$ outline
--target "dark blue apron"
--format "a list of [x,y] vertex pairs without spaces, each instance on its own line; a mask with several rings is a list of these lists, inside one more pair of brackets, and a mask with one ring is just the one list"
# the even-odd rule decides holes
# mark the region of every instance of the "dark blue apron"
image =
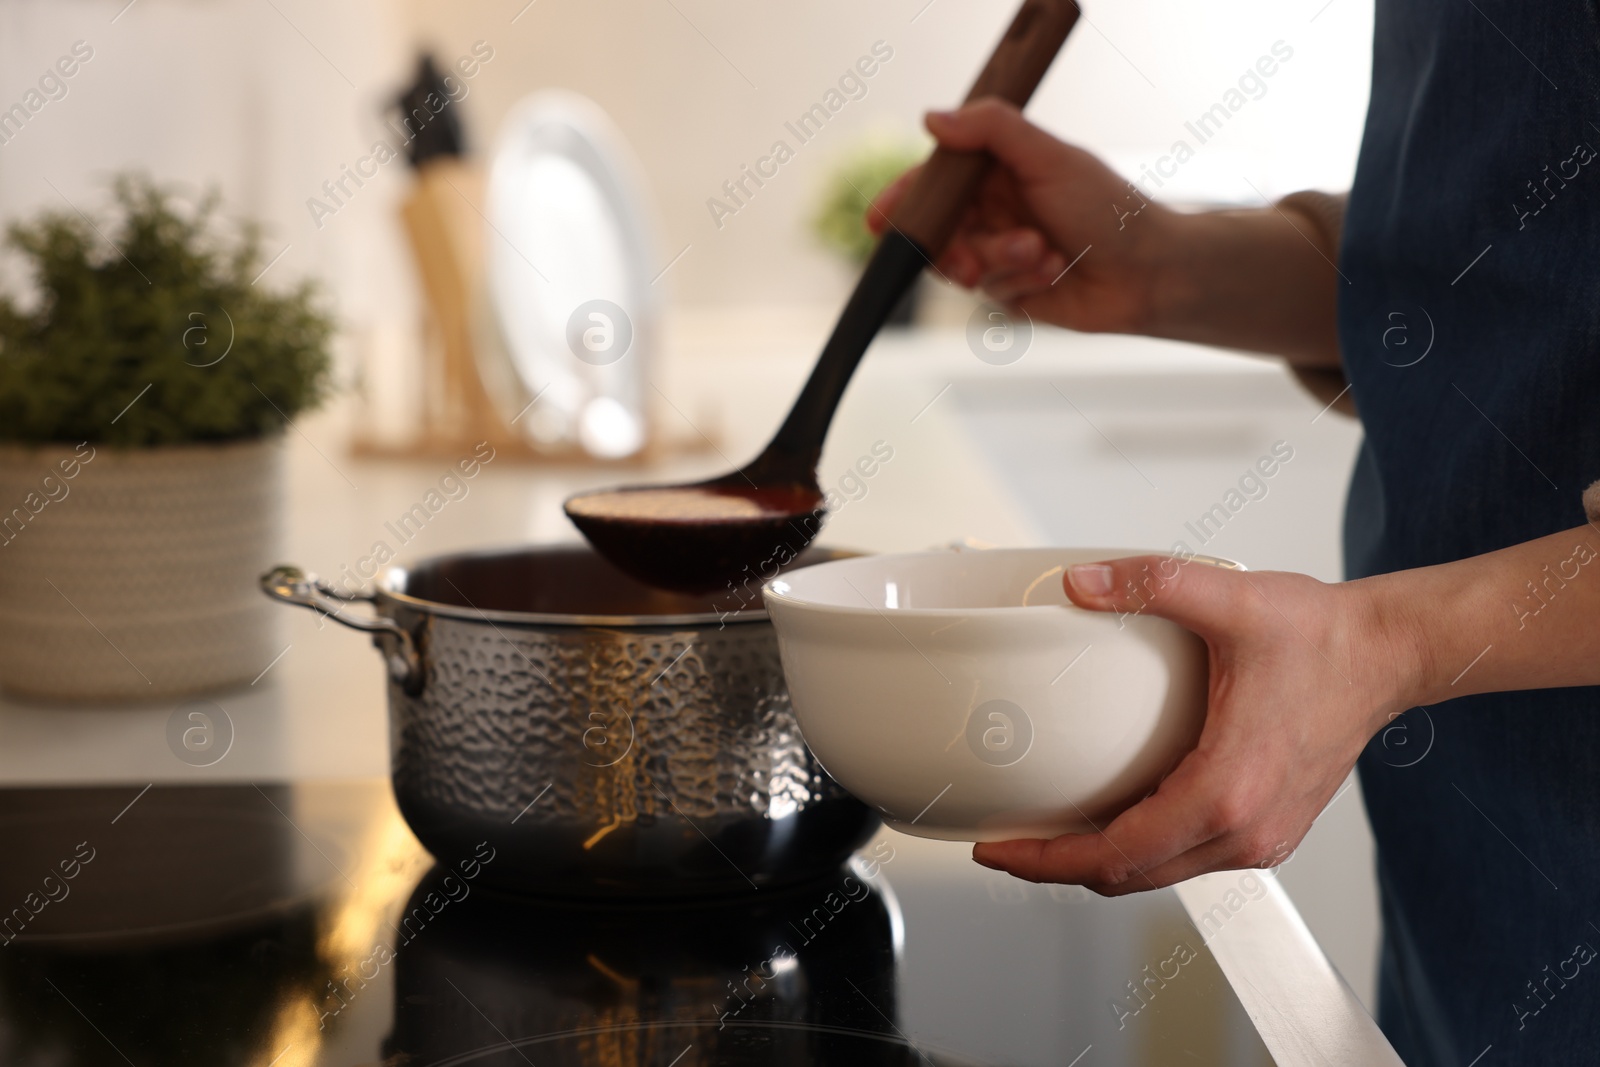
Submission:
[[[1355,577],[1463,559],[1583,523],[1580,493],[1600,475],[1600,24],[1595,0],[1377,0],[1372,98],[1341,249],[1339,336],[1366,434],[1353,477],[1345,523],[1346,573]],[[1409,1065],[1600,1064],[1600,688],[1486,694],[1410,711],[1369,745],[1358,766],[1377,846],[1384,928],[1379,1021]],[[1532,614],[1528,589],[1507,586],[1505,641],[1544,641],[1554,621]],[[1584,569],[1577,581],[1600,581],[1600,570]]]

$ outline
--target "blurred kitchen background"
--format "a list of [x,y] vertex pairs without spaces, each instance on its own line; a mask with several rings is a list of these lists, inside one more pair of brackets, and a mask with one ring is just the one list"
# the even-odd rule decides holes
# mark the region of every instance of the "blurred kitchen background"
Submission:
[[[842,179],[922,146],[920,112],[956,103],[1014,8],[1013,0],[824,0],[788,9],[710,0],[322,0],[10,0],[0,8],[0,109],[22,102],[27,121],[0,122],[0,222],[66,208],[99,217],[112,174],[133,168],[193,193],[219,188],[227,215],[263,223],[263,287],[318,280],[336,317],[334,400],[291,426],[281,555],[330,576],[353,564],[456,460],[459,440],[502,436],[496,460],[403,551],[415,554],[576,535],[558,510],[564,494],[590,484],[713,471],[754,453],[788,405],[853,280],[855,267],[817,223]],[[1359,429],[1309,397],[1273,362],[1165,343],[1037,330],[1021,355],[981,360],[967,338],[977,300],[927,279],[913,325],[881,339],[845,400],[820,475],[846,499],[828,539],[876,551],[959,541],[1190,548],[1337,580],[1339,515]],[[1219,5],[1127,0],[1092,6],[1029,108],[1035,122],[1104,156],[1132,180],[1193,134],[1186,126],[1242,86],[1244,103],[1152,196],[1179,206],[1257,205],[1297,189],[1348,187],[1366,103],[1372,8],[1366,0],[1237,0]],[[357,637],[284,612],[281,663],[218,699],[235,731],[228,757],[201,769],[174,760],[160,731],[169,708],[60,710],[10,698],[0,711],[0,781],[383,775],[387,757],[381,668]],[[616,275],[600,287],[626,293],[633,346],[615,367],[547,366],[548,375],[613,398],[587,436],[544,415],[539,360],[518,349],[518,331],[561,330],[565,306],[522,325],[495,292],[557,262]],[[1281,877],[1324,948],[1370,1006],[1377,934],[1371,855],[1357,788],[1334,802]],[[397,145],[395,100],[417,81],[421,53],[452,78],[441,182],[421,179],[406,159],[362,165],[380,139]],[[567,115],[601,151],[565,203],[559,174],[540,187],[525,166],[550,114]],[[1293,451],[1266,491],[1201,542],[1185,530],[1280,441]],[[803,144],[788,129],[865,57],[875,69]],[[497,148],[515,165],[501,191],[555,190],[534,219],[493,200]],[[726,190],[781,139],[796,151],[736,200]],[[82,61],[36,109],[28,96],[66,54]],[[869,480],[850,480],[853,464],[882,440],[894,454]],[[1262,56],[1276,56],[1274,74],[1240,85]],[[584,211],[611,236],[587,242]],[[377,172],[329,193],[356,166]],[[0,277],[24,285],[13,256]]]

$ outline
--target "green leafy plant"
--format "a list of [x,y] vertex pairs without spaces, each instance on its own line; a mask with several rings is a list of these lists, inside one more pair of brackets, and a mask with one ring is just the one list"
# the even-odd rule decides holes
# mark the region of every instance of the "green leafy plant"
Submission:
[[135,446],[248,439],[280,431],[296,414],[316,406],[328,395],[332,322],[311,282],[281,293],[254,283],[262,266],[259,229],[247,224],[228,237],[214,221],[219,201],[214,191],[189,210],[146,176],[121,175],[112,182],[116,219],[98,226],[76,212],[49,212],[7,228],[6,245],[20,255],[34,281],[26,305],[16,293],[0,293],[0,440],[36,443],[86,441]]
[[838,252],[855,264],[865,263],[877,241],[866,227],[865,217],[870,201],[910,166],[919,162],[926,153],[917,147],[903,143],[890,144],[878,142],[863,147],[842,163],[825,187],[819,209],[813,220],[814,231],[823,244]]

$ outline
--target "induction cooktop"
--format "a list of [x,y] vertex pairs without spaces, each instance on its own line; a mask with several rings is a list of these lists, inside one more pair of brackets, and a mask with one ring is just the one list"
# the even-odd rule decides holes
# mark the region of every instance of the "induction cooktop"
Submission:
[[1078,888],[1035,886],[971,864],[966,847],[882,833],[836,873],[806,885],[673,906],[514,898],[490,893],[480,875],[496,861],[491,841],[462,856],[431,857],[405,828],[384,781],[0,789],[0,1063],[10,1067],[373,1067],[566,1067],[733,1067],[737,1065],[985,1065],[1075,1067],[1273,1063],[1178,898],[1166,891],[1107,901]]

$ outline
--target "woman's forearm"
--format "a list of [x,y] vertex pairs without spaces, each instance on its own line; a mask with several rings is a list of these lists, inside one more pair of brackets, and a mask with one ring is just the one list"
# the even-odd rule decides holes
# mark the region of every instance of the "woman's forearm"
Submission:
[[1401,661],[1411,664],[1410,677],[1402,681],[1407,706],[1425,705],[1473,693],[1600,684],[1600,531],[1588,524],[1494,552],[1447,564],[1374,577],[1349,584],[1351,592],[1367,598],[1377,631],[1402,648]]
[[1183,214],[1167,211],[1163,217],[1143,317],[1137,331],[1154,336],[1281,356],[1297,367],[1336,368],[1340,365],[1336,323],[1337,289],[1343,283],[1335,265],[1337,251],[1313,219],[1287,206],[1252,210]]

